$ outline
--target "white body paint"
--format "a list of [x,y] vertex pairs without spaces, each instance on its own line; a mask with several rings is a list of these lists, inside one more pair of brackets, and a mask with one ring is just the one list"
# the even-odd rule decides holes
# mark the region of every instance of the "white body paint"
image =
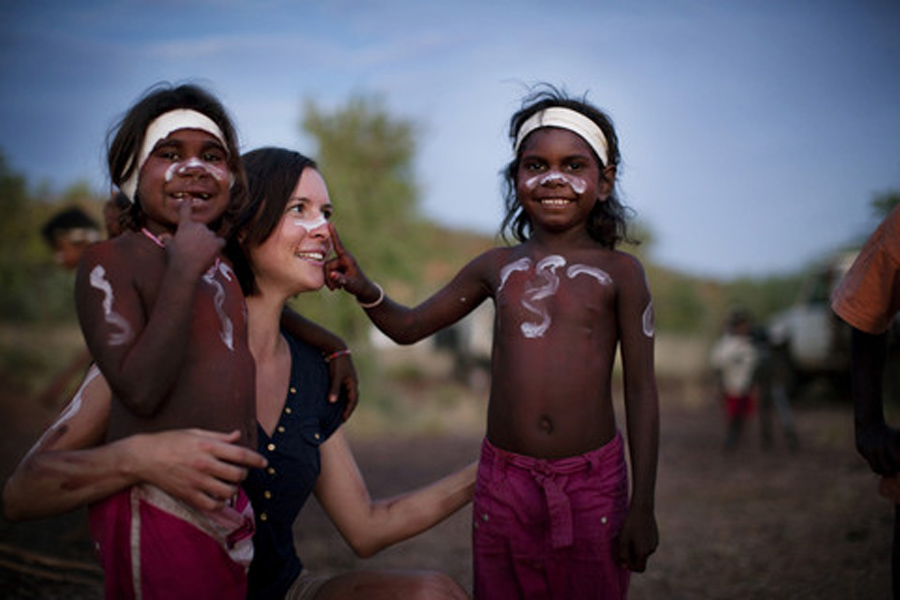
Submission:
[[73,398],[65,408],[53,424],[37,441],[31,448],[23,459],[24,460],[33,454],[38,448],[42,446],[45,439],[52,433],[58,430],[61,425],[68,421],[80,411],[82,404],[83,393],[93,380],[100,375],[100,370],[95,364],[90,367],[87,373],[84,380]]
[[101,265],[97,265],[90,273],[90,285],[104,293],[104,299],[102,305],[106,322],[113,327],[120,331],[111,333],[109,337],[109,345],[114,346],[123,345],[131,340],[133,336],[133,331],[128,321],[113,309],[114,295],[111,284],[106,278],[105,270]]
[[572,279],[582,274],[595,278],[601,285],[612,285],[613,283],[612,278],[604,271],[598,268],[580,264],[574,264],[569,267],[566,273],[569,278]]
[[644,311],[642,317],[642,325],[643,333],[649,338],[653,338],[655,334],[654,315],[652,300],[650,301]]
[[522,323],[521,330],[526,338],[542,337],[550,326],[551,319],[546,307],[542,306],[543,300],[556,294],[559,287],[559,278],[556,273],[557,268],[565,266],[566,260],[560,255],[550,255],[540,260],[535,267],[535,278],[526,284],[522,303],[524,307],[538,316],[541,320],[536,323]]
[[560,173],[557,171],[550,171],[550,172],[532,177],[525,181],[525,186],[531,192],[539,186],[547,186],[555,184],[562,184],[567,185],[577,194],[583,194],[587,188],[587,182],[582,178],[568,174]]
[[[521,303],[527,310],[538,317],[537,322],[526,322],[521,324],[520,328],[524,336],[531,339],[543,336],[552,324],[551,318],[547,309],[543,304],[544,300],[555,295],[559,288],[560,278],[556,271],[566,265],[566,259],[559,255],[549,255],[538,262],[534,269],[534,276],[526,282]],[[564,273],[569,280],[581,275],[586,275],[595,279],[601,285],[613,285],[613,280],[606,272],[598,268],[581,264],[572,264]],[[500,272],[500,283],[497,293],[499,294],[510,276],[515,272],[531,270],[532,261],[526,257],[505,265]]]
[[234,351],[234,327],[232,321],[225,313],[223,308],[225,299],[225,292],[224,288],[220,282],[216,280],[216,274],[219,273],[228,281],[232,281],[233,274],[229,266],[217,259],[215,263],[203,276],[203,280],[215,289],[214,304],[216,312],[220,320],[222,328],[220,332],[220,337],[228,349]]

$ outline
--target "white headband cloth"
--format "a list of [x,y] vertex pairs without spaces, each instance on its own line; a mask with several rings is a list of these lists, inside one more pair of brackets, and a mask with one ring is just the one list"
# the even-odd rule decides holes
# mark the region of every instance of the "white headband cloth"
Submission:
[[[194,129],[203,131],[215,137],[227,148],[225,137],[218,125],[206,115],[195,110],[187,109],[175,109],[159,116],[148,125],[140,151],[137,157],[136,165],[130,177],[120,185],[120,189],[131,202],[133,202],[141,169],[158,142],[168,137],[172,132],[183,129]],[[134,158],[128,165],[135,164]]]
[[555,127],[568,130],[576,134],[587,142],[596,153],[602,162],[604,167],[608,165],[608,142],[602,131],[596,123],[577,111],[563,107],[550,107],[536,113],[527,119],[519,129],[514,146],[514,150],[517,154],[521,145],[529,134],[538,129],[548,127]]

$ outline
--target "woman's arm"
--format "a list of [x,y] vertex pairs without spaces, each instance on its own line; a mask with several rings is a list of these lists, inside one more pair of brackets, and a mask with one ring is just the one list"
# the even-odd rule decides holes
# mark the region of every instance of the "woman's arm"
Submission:
[[186,430],[134,436],[103,445],[111,403],[111,394],[106,382],[94,365],[71,402],[19,464],[5,485],[3,492],[4,515],[10,520],[15,521],[48,517],[70,511],[105,498],[141,481],[148,481],[201,510],[211,510],[222,506],[236,491],[237,484],[245,478],[247,468],[265,466],[265,460],[259,455],[236,444],[238,432],[227,434],[197,430]]
[[384,500],[372,500],[351,450],[342,432],[339,428],[321,447],[321,472],[315,490],[317,498],[346,541],[359,557],[368,557],[393,544],[425,531],[445,519],[472,500],[477,464],[473,463],[424,487]]

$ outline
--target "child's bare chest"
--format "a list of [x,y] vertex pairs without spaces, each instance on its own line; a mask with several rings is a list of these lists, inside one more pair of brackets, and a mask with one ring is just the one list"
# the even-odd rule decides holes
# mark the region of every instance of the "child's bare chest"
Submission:
[[496,298],[498,323],[505,336],[520,336],[525,339],[538,339],[553,335],[558,330],[589,330],[613,316],[615,304],[615,282],[608,271],[596,265],[573,261],[556,253],[537,260],[526,257],[516,259],[503,266],[499,271]]

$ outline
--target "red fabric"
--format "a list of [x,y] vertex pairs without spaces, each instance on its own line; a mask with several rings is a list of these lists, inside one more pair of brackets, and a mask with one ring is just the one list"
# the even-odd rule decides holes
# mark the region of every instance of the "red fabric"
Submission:
[[[184,518],[150,503],[133,487],[91,506],[89,510],[90,529],[105,577],[105,595],[107,599],[138,600],[199,600],[205,598],[244,600],[247,587],[246,565],[235,561],[229,552],[238,542],[248,542],[252,533],[252,510],[242,491],[233,508],[226,508],[225,513],[230,525],[237,525],[225,539],[218,539]],[[201,515],[222,527],[222,514],[207,515],[179,505],[193,516]],[[249,509],[249,529],[245,521]],[[136,548],[140,555],[133,555]]]

